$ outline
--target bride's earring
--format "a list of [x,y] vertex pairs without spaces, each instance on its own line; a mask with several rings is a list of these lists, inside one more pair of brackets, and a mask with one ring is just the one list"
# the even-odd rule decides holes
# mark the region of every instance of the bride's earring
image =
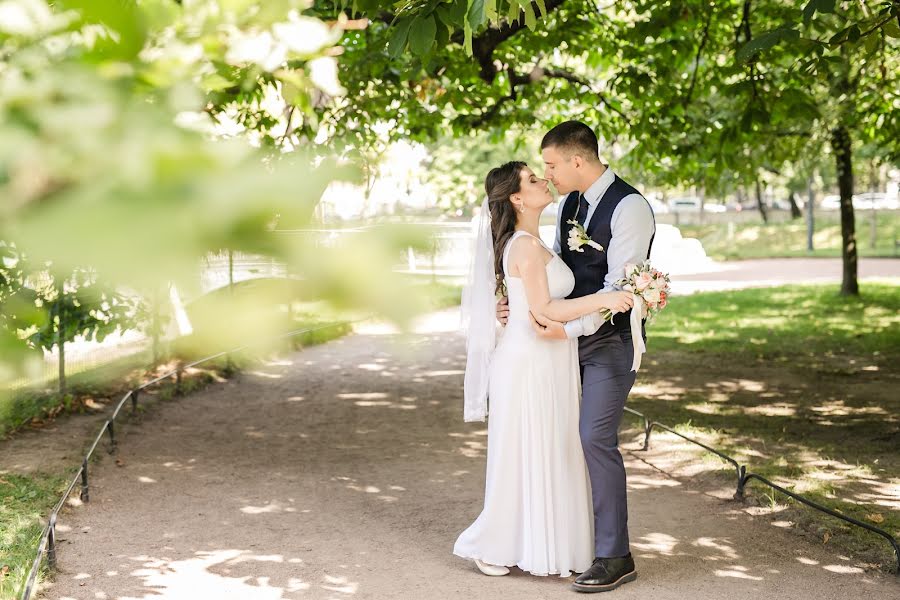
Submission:
[[524,213],[525,210],[524,205],[519,205],[518,210],[520,213]]

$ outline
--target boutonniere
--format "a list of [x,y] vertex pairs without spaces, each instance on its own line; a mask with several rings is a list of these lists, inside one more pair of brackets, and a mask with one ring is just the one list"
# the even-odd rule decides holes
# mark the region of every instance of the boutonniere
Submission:
[[568,247],[570,251],[580,252],[584,252],[582,246],[587,245],[601,252],[605,251],[603,246],[591,239],[587,234],[583,226],[574,219],[566,221],[573,226],[569,231],[568,240]]

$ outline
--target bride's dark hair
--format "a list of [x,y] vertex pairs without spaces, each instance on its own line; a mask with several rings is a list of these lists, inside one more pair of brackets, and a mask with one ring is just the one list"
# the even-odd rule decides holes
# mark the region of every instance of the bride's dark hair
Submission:
[[511,195],[521,191],[521,170],[527,166],[525,162],[519,161],[512,161],[490,170],[485,179],[485,190],[487,194],[491,220],[492,237],[494,250],[494,264],[496,280],[496,292],[504,293],[503,252],[508,241],[515,231],[517,220],[516,210],[510,199]]

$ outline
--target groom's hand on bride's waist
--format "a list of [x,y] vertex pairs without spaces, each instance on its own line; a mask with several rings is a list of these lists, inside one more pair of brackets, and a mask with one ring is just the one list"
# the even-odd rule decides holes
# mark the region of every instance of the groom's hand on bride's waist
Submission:
[[503,296],[497,301],[496,308],[496,317],[500,324],[504,326],[506,325],[508,320],[509,315],[508,296]]
[[536,315],[530,311],[529,314],[533,328],[539,337],[547,339],[567,339],[567,335],[565,329],[564,324],[550,319],[542,315]]

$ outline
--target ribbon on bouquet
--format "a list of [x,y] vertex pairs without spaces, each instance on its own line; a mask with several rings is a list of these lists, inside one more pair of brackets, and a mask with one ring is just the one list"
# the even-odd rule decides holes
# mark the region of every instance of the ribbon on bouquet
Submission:
[[632,293],[633,307],[630,314],[630,325],[633,347],[633,363],[630,371],[637,372],[641,366],[642,354],[646,352],[646,348],[642,332],[642,319],[645,307],[644,300],[636,294]]

